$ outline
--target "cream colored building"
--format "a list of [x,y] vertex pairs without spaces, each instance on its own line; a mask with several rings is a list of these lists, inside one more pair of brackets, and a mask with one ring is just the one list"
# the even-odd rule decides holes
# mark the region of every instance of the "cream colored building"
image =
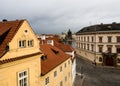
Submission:
[[40,50],[39,49],[39,42],[34,33],[32,29],[27,21],[28,20],[21,20],[9,21],[5,20],[2,22],[0,22],[0,86],[40,86],[41,81],[40,83],[41,64],[40,66],[41,61],[40,59],[41,55],[42,55]]
[[86,27],[77,32],[76,35],[77,52],[78,54],[86,59],[91,60],[89,61],[96,62],[98,64],[110,66],[119,66],[120,64],[120,24],[118,23],[115,23],[111,24],[103,24],[97,25]]

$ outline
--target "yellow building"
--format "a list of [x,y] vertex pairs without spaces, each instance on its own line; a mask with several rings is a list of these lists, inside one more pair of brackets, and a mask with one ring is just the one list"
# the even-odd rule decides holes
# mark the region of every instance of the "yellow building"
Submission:
[[72,63],[70,55],[65,54],[64,52],[56,47],[49,44],[43,44],[40,46],[41,50],[44,54],[41,58],[41,77],[40,81],[44,83],[41,83],[41,86],[72,86]]
[[39,49],[39,42],[36,37],[29,24],[26,20],[19,20],[11,21],[3,20],[3,22],[0,22],[0,86],[40,86],[40,75],[41,71],[40,58],[42,54],[41,53]]
[[72,86],[72,64],[70,56],[66,54],[60,50],[55,47],[51,45],[41,45],[41,47],[40,48],[39,42],[31,27],[27,21],[28,20],[18,20],[12,21],[2,20],[4,21],[0,22],[0,86]]

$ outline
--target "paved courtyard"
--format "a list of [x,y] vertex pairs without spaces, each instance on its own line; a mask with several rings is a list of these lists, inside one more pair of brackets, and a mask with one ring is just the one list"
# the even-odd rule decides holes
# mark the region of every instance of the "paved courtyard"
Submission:
[[[75,85],[73,86],[120,86],[120,69],[118,68],[112,67],[108,67],[96,66],[90,62],[82,59],[81,59],[78,55],[76,59],[77,67],[76,65],[77,72],[75,81]],[[81,73],[82,75],[84,77],[81,77]]]

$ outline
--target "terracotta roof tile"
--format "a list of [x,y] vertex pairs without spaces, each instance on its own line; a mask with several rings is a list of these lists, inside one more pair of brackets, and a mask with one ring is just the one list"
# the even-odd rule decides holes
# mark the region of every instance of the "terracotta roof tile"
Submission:
[[0,22],[0,58],[4,55],[6,50],[5,49],[7,45],[12,39],[16,33],[23,22],[25,20],[16,20],[14,21],[10,21]]
[[67,44],[60,43],[56,41],[54,41],[54,45],[60,49],[65,52],[71,52],[75,50],[69,45],[65,45]]
[[41,75],[45,75],[46,74],[53,69],[65,61],[70,58],[70,55],[65,54],[63,51],[54,46],[47,44],[42,44],[44,45],[40,45],[41,51],[48,57],[44,60],[41,60]]

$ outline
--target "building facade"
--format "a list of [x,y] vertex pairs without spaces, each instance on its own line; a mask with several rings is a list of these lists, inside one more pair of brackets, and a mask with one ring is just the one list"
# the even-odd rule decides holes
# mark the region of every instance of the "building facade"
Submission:
[[97,25],[86,27],[77,32],[76,35],[77,52],[79,55],[93,62],[93,63],[102,64],[100,65],[115,66],[120,66],[120,24],[118,23],[114,23],[110,24],[103,24]]
[[40,47],[40,41],[39,41],[31,27],[27,21],[28,20],[21,20],[9,21],[5,20],[2,22],[0,22],[0,86],[72,86],[72,62],[70,56],[70,55],[65,54],[63,51],[49,44],[41,45]]
[[40,63],[41,63],[40,57],[42,56],[41,52],[39,48],[39,41],[34,33],[32,29],[27,21],[28,20],[17,20],[13,21],[6,21],[0,22],[0,86],[40,86],[40,79],[41,67]]

